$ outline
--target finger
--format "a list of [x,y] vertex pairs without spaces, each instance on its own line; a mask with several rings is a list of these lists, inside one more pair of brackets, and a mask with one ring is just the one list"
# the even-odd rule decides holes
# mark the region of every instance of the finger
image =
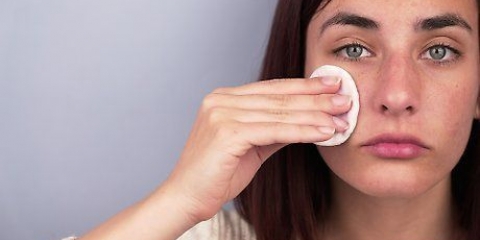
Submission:
[[241,135],[243,139],[245,139],[248,144],[252,146],[264,146],[276,144],[306,143],[311,143],[323,141],[330,139],[334,135],[335,129],[333,126],[316,126],[302,125],[283,123],[251,123],[247,124],[240,124],[238,130],[240,131],[233,133]]
[[[235,156],[241,158],[248,156],[246,159],[256,159],[258,164],[265,160],[264,156],[269,156],[274,149],[264,152],[257,152],[258,154],[253,154],[252,151],[265,148],[265,146],[278,146],[295,143],[312,143],[325,141],[333,137],[336,128],[329,126],[315,126],[301,125],[282,123],[249,123],[232,122],[223,125],[214,131],[216,136],[211,138],[216,140],[215,141],[219,151],[225,153],[229,156]],[[226,139],[231,139],[226,141]]]
[[338,91],[340,87],[340,78],[327,76],[329,77],[303,78],[277,79],[260,81],[236,87],[224,88],[219,88],[214,91],[214,93],[227,94],[239,95],[262,94],[311,94],[330,93],[334,93]]
[[297,111],[275,110],[255,110],[233,109],[218,109],[219,113],[225,118],[229,117],[237,121],[245,123],[283,123],[316,126],[335,126],[336,131],[343,132],[348,128],[348,123],[340,118],[333,117],[332,115],[319,111]]
[[[288,144],[273,144],[268,146],[256,147],[250,149],[251,156],[248,158],[244,158],[248,161],[243,161],[241,165],[240,163],[236,172],[234,178],[245,179],[249,182],[261,166],[269,157],[282,148]],[[238,182],[236,188],[239,189],[243,189],[245,184],[244,182]]]
[[287,145],[288,144],[274,144],[270,145],[261,147],[257,147],[256,149],[258,153],[259,157],[261,157],[262,162],[264,162],[271,156],[276,152]]
[[206,97],[203,104],[204,108],[209,109],[217,107],[222,107],[246,109],[256,110],[267,109],[281,110],[290,111],[294,110],[317,111],[322,111],[333,115],[337,115],[345,113],[351,108],[352,100],[350,96],[339,95],[335,94],[307,95],[236,95],[216,94],[212,94]]

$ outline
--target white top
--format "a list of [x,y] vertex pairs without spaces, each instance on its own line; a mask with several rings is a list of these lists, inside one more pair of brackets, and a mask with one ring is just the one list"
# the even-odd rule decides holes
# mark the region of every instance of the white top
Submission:
[[185,233],[179,238],[176,240],[255,240],[255,234],[252,226],[245,222],[235,210],[222,210],[211,219],[200,223],[195,226],[191,229]]
[[[245,222],[235,210],[223,210],[218,213],[211,219],[200,223],[195,226],[186,232],[180,237],[176,240],[255,240],[255,234],[253,228],[246,222]],[[75,240],[79,238],[73,237],[61,239],[64,240]]]

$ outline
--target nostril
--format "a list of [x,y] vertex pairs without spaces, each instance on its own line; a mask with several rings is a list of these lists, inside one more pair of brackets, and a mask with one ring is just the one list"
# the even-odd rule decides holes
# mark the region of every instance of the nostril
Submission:
[[[397,108],[393,107],[392,108],[387,105],[381,105],[381,111],[385,113],[390,112],[397,112],[396,110]],[[403,111],[410,112],[410,113],[414,112],[414,107],[412,106],[408,106],[403,108],[398,108],[398,109],[399,111]]]

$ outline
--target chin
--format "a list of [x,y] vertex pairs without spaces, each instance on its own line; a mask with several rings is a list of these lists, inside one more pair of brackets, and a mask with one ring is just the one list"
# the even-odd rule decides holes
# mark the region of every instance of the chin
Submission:
[[420,175],[414,172],[404,172],[398,171],[394,172],[384,171],[380,173],[366,172],[363,174],[356,174],[352,176],[341,176],[335,175],[337,179],[348,188],[354,189],[356,193],[376,198],[393,199],[413,199],[428,193],[437,186],[449,187],[449,177],[443,178],[437,175]]

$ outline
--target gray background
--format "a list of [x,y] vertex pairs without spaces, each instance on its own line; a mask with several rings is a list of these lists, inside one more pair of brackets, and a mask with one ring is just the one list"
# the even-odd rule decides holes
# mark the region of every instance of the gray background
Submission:
[[253,81],[256,77],[266,43],[276,0],[210,0],[204,1],[176,0],[0,0],[0,240],[58,239],[73,234],[81,234],[125,207],[144,197],[164,180],[174,165],[182,149],[202,98],[216,87],[237,85]]

